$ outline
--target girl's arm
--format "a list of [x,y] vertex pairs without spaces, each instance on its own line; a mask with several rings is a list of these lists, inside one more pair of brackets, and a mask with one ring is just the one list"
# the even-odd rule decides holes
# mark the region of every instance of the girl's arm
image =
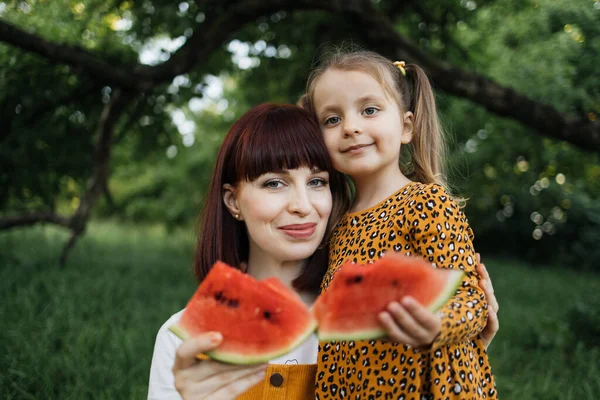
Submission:
[[461,209],[439,185],[428,185],[414,197],[406,217],[405,226],[410,238],[410,243],[414,255],[420,255],[440,268],[459,269],[464,271],[465,275],[455,294],[442,308],[439,313],[432,313],[412,299],[406,298],[400,303],[391,303],[387,313],[382,313],[381,320],[388,331],[391,339],[417,347],[427,347],[432,349],[474,338],[482,331],[487,319],[487,301],[483,291],[478,284],[480,277],[475,269],[477,261],[472,242],[472,232]]

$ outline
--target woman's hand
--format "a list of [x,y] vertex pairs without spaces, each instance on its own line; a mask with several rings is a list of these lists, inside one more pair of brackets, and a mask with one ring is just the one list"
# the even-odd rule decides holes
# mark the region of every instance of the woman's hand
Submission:
[[495,297],[491,279],[484,264],[481,262],[479,253],[476,254],[478,263],[477,267],[477,271],[481,277],[478,285],[483,289],[488,302],[488,316],[486,325],[480,334],[482,340],[486,350],[495,336],[499,328],[499,322],[497,314],[499,307],[496,297]]
[[379,314],[379,319],[383,326],[387,331],[389,340],[400,343],[407,344],[413,347],[418,348],[429,347],[441,331],[441,318],[439,313],[433,313],[424,307],[408,295],[402,299],[401,303],[396,302],[392,302],[388,305],[387,310]]
[[183,341],[177,350],[173,370],[175,381],[175,387],[184,400],[198,400],[202,399],[219,400],[232,400],[252,387],[263,379],[267,365],[239,366],[225,364],[209,360],[199,361],[195,355],[206,352],[218,347],[222,340],[222,335],[217,332],[210,332]]

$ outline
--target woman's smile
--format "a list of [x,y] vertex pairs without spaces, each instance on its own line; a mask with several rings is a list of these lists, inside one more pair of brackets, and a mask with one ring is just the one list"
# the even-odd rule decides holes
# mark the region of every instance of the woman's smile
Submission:
[[296,224],[286,225],[278,228],[287,235],[293,238],[298,239],[307,239],[311,237],[315,233],[317,224],[315,223],[305,223],[301,224]]

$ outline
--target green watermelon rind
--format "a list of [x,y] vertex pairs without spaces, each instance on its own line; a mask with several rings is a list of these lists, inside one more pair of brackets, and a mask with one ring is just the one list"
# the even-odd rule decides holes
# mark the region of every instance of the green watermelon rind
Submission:
[[[320,331],[316,332],[320,341],[347,341],[368,340],[379,339],[387,336],[387,331],[381,328],[374,328],[376,329],[356,330],[352,332],[338,332],[332,331],[323,333]],[[426,308],[432,312],[437,312],[448,300],[454,296],[464,277],[464,272],[456,270],[453,270],[453,276],[449,278],[444,289]]]
[[465,275],[463,271],[455,270],[448,270],[453,272],[452,274],[455,278],[449,278],[445,288],[435,300],[429,305],[427,307],[430,311],[435,312],[442,308],[443,306],[449,299],[455,295],[457,289],[460,285]]
[[318,331],[317,334],[320,341],[328,342],[331,341],[348,341],[369,340],[382,338],[387,336],[387,332],[382,329],[374,329],[370,330],[355,331],[350,333],[346,332],[331,332],[323,334]]
[[[298,335],[298,339],[290,344],[283,347],[279,350],[268,353],[264,353],[257,356],[248,356],[235,352],[220,351],[218,348],[214,350],[206,352],[205,354],[214,360],[220,361],[228,364],[245,365],[256,364],[266,362],[272,359],[276,358],[289,352],[301,344],[316,330],[317,326],[316,320],[311,318],[310,324],[303,333]],[[184,328],[176,324],[169,327],[168,329],[181,339],[185,340],[192,336]]]

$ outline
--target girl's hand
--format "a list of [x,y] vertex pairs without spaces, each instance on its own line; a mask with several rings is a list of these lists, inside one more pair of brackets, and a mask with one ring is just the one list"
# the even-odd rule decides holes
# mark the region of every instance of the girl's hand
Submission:
[[483,289],[488,302],[488,316],[486,325],[480,334],[482,340],[486,350],[495,336],[499,328],[499,322],[497,314],[499,309],[499,305],[495,296],[490,276],[485,267],[481,262],[479,253],[476,254],[478,263],[477,270],[481,277],[478,285]]
[[222,334],[215,332],[210,332],[183,341],[177,351],[173,369],[175,381],[175,387],[184,400],[194,399],[229,400],[234,399],[262,380],[266,369],[267,365],[242,366],[230,365],[208,360],[199,361],[195,355],[217,348],[222,340]]
[[402,299],[401,303],[396,302],[392,302],[388,305],[387,310],[379,314],[380,321],[388,334],[388,338],[392,341],[409,345],[416,348],[421,348],[430,346],[441,331],[441,318],[439,313],[433,313],[424,307],[411,297],[407,296]]

